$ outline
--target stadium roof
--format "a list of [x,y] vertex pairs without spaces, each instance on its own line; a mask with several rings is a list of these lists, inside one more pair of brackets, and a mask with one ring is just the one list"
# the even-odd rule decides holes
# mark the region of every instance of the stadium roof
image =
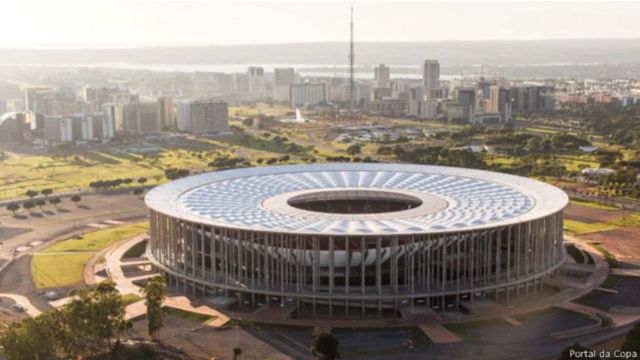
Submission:
[[[207,225],[259,231],[308,234],[342,235],[408,234],[452,232],[509,225],[545,217],[563,209],[568,203],[568,196],[558,188],[535,180],[501,173],[450,167],[398,164],[362,163],[332,163],[330,164],[296,165],[248,168],[214,172],[187,177],[155,188],[146,195],[146,203],[151,209],[170,216]],[[326,193],[356,193],[366,196],[366,191],[393,198],[407,197],[417,199],[423,204],[408,210],[370,214],[335,214],[300,209],[290,205],[289,200],[294,197]]]

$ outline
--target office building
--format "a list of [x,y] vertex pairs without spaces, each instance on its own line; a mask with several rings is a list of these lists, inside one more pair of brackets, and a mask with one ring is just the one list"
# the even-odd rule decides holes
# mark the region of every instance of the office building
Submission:
[[208,134],[225,132],[229,131],[228,103],[220,101],[179,101],[177,108],[177,124],[178,130],[194,134]]
[[423,67],[423,85],[425,93],[427,100],[431,100],[432,90],[439,88],[440,70],[440,63],[436,60],[425,60]]
[[44,123],[44,138],[49,141],[58,142],[69,142],[73,141],[73,126],[71,117],[53,116],[46,116]]
[[380,64],[374,68],[374,77],[375,87],[380,88],[388,88],[390,85],[390,68],[384,64]]
[[314,105],[325,102],[327,98],[326,93],[326,86],[322,83],[306,83],[302,84],[290,84],[290,103],[292,107],[297,107],[310,105]]
[[158,102],[143,102],[136,101],[122,106],[123,121],[121,130],[133,133],[141,133],[158,132],[162,130],[160,114],[160,107]]

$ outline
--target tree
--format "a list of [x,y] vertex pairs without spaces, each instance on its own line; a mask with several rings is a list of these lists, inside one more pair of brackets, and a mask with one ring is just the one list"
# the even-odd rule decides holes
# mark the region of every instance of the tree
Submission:
[[46,201],[43,199],[38,199],[36,200],[35,201],[35,205],[36,205],[42,210],[45,205],[46,205]]
[[640,323],[634,326],[627,335],[624,343],[622,347],[622,351],[635,351],[636,353],[640,353]]
[[361,148],[360,144],[351,144],[347,149],[347,153],[352,156],[355,156],[361,153]]
[[125,313],[120,294],[111,280],[107,280],[100,283],[94,288],[79,289],[72,292],[72,300],[61,308],[43,314],[35,318],[27,318],[19,322],[12,323],[7,330],[0,335],[0,344],[5,357],[9,360],[70,358],[68,359],[84,358],[107,351],[113,353],[116,348],[120,338],[129,324],[124,318]]
[[16,203],[11,203],[6,206],[7,210],[12,212],[15,215],[18,210],[20,209],[20,205]]
[[238,347],[234,347],[236,348],[233,348],[233,360],[238,360],[239,357],[242,353],[242,349]]
[[145,177],[141,177],[136,181],[140,184],[143,185],[147,182],[147,178]]
[[45,314],[35,318],[27,318],[19,322],[11,322],[0,338],[0,343],[3,353],[8,360],[19,360],[46,359],[50,358],[54,351],[54,342],[50,330],[50,323],[51,317]]
[[43,189],[42,191],[41,189],[41,194],[46,197],[47,197],[53,193],[53,190],[51,189]]
[[338,341],[333,334],[329,333],[322,333],[312,338],[311,349],[311,355],[321,360],[334,360],[340,358],[338,350]]
[[35,207],[35,203],[32,201],[27,201],[23,203],[22,206],[24,209],[29,211]]
[[133,194],[137,196],[143,194],[144,190],[143,188],[137,188],[133,190]]
[[39,194],[38,193],[38,192],[33,190],[29,190],[25,192],[25,195],[29,197],[31,199],[32,199]]
[[49,199],[49,203],[55,207],[56,207],[61,203],[61,199],[60,198],[56,196]]
[[82,199],[80,195],[75,195],[71,197],[71,201],[77,206],[78,206],[78,203],[81,202]]
[[163,277],[157,276],[149,279],[142,290],[145,295],[145,303],[147,307],[148,333],[152,338],[153,340],[157,340],[159,330],[162,328],[165,314],[162,308],[162,303],[164,299],[166,290],[166,285]]

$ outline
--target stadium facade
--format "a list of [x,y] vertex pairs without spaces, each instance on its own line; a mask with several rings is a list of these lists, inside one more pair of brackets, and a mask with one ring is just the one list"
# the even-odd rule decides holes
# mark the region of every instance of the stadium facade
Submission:
[[485,171],[446,167],[399,164],[359,164],[341,163],[248,168],[207,173],[178,180],[156,188],[147,194],[146,203],[150,210],[151,234],[148,255],[156,267],[168,278],[169,284],[195,294],[214,295],[252,306],[266,304],[295,305],[298,312],[312,314],[366,314],[396,311],[406,307],[426,306],[441,310],[483,297],[509,302],[513,296],[527,295],[538,290],[563,262],[563,210],[569,201],[566,194],[553,186],[527,178]]

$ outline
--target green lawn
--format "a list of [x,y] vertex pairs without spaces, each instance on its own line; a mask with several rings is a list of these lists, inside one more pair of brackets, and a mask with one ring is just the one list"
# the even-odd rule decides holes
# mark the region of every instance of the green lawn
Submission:
[[148,223],[142,222],[140,223],[130,224],[85,234],[82,239],[69,239],[49,247],[42,252],[34,255],[31,261],[31,274],[37,289],[47,288],[64,287],[81,283],[83,279],[83,270],[86,263],[100,251],[114,244],[144,233],[148,230]]
[[[141,177],[148,177],[148,184],[153,185],[157,176],[163,182],[164,169],[171,167],[202,169],[207,168],[207,164],[212,160],[212,156],[201,156],[191,151],[180,149],[165,149],[157,155],[145,157],[130,153],[113,153],[92,151],[79,153],[65,158],[59,157],[22,155],[13,157],[0,163],[0,200],[23,197],[27,190],[41,190],[45,188],[49,188],[59,192],[81,189],[87,189],[90,182],[98,180],[107,180],[125,176],[134,179]],[[210,145],[210,150],[216,150],[215,146]]]
[[148,241],[144,240],[139,242],[130,248],[123,254],[123,258],[134,258],[142,256],[145,252]]
[[460,337],[462,339],[467,341],[471,340],[471,337],[467,330],[476,328],[485,327],[499,326],[508,324],[503,319],[499,318],[492,318],[490,319],[477,321],[457,323],[452,323],[444,324],[443,326]]
[[37,254],[32,257],[31,264],[31,272],[34,283],[38,289],[47,288],[64,287],[74,285],[83,281],[83,270],[85,265],[94,254],[90,253],[82,253],[80,254],[69,254],[57,255]]
[[121,295],[121,299],[124,305],[125,306],[138,302],[138,301],[143,300],[143,298],[137,295],[133,294],[123,294],[125,295]]
[[585,201],[573,199],[570,202],[571,204],[579,206],[588,207],[596,209],[606,210],[613,211],[619,211],[620,209],[616,207],[601,204],[592,202]]
[[73,238],[63,241],[45,249],[43,253],[83,251],[99,251],[121,241],[146,233],[149,227],[148,222],[141,222],[112,228],[89,233],[84,235],[81,239],[77,239]]
[[190,312],[170,307],[163,307],[165,314],[170,315],[181,318],[197,322],[205,323],[217,317],[196,313]]
[[589,242],[595,249],[599,251],[608,263],[611,268],[615,268],[618,267],[618,262],[615,256],[615,255],[612,254],[598,243],[593,242]]
[[564,226],[567,231],[572,234],[580,234],[589,233],[593,232],[600,231],[612,230],[618,228],[615,225],[607,223],[591,223],[591,224],[569,219],[564,219]]

